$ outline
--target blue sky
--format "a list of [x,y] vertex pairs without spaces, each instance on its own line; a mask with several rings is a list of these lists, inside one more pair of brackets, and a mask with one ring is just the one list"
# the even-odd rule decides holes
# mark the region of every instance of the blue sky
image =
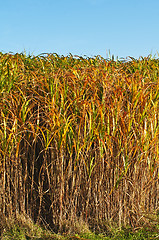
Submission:
[[141,56],[145,57],[150,54],[155,55],[159,49],[159,0],[6,0],[1,2],[0,11],[0,51],[5,52],[24,52],[35,55],[42,53],[56,53],[60,55],[67,55],[70,53],[74,55],[93,57],[93,56],[100,55],[105,58],[109,52],[116,57],[123,58],[130,56],[137,58]]

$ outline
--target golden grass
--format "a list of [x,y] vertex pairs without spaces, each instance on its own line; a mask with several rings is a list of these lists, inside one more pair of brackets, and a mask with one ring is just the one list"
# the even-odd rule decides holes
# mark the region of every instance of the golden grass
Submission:
[[144,218],[143,212],[150,212],[157,211],[159,202],[159,60],[150,57],[138,59],[133,59],[123,62],[99,57],[91,58],[74,57],[70,55],[66,57],[53,54],[34,56],[27,56],[23,54],[4,54],[0,53],[0,170],[1,198],[0,205],[1,211],[6,217],[23,213],[28,215],[38,223],[43,219],[56,231],[62,231],[67,229],[66,222],[73,225],[78,219],[82,219],[92,227],[97,228],[101,222],[110,221],[118,222],[119,226],[129,224],[134,227],[139,226]]

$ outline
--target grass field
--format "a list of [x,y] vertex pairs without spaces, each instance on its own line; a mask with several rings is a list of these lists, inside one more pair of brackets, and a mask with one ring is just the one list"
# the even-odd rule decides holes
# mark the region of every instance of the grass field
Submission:
[[[76,234],[75,232],[71,234],[66,233],[66,232],[62,234],[56,234],[48,229],[44,228],[41,228],[38,224],[34,224],[32,220],[28,218],[28,217],[24,219],[25,218],[21,215],[15,220],[11,219],[6,221],[5,228],[3,228],[3,234],[2,232],[1,239],[4,240],[31,240],[35,239],[42,240],[88,240],[86,239],[95,240],[139,240],[154,239],[158,239],[159,237],[159,223],[158,225],[150,224],[141,228],[139,228],[133,229],[129,227],[120,229],[109,225],[109,227],[106,232],[100,233],[91,232],[87,226],[83,224],[78,225],[77,229],[76,230]],[[4,227],[4,221],[3,223],[3,227]]]
[[[89,231],[99,233],[108,233],[111,225],[115,229],[138,229],[148,226],[156,229],[158,225],[159,205],[159,60],[150,56],[138,59],[131,58],[124,60],[105,59],[99,56],[92,58],[74,57],[70,54],[69,56],[59,56],[55,54],[44,54],[37,56],[28,56],[21,54],[0,53],[0,214],[1,219],[18,219],[19,215],[27,216],[40,226],[44,226],[57,233],[77,234],[81,235],[76,224],[88,226]],[[5,229],[5,224],[0,228]]]

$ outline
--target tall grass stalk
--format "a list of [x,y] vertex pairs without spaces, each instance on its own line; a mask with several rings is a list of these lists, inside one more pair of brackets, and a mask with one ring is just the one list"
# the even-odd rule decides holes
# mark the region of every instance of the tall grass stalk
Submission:
[[0,184],[0,208],[3,216],[10,217],[23,213],[29,215],[34,221],[41,222],[43,218],[55,231],[67,231],[71,225],[73,226],[77,220],[81,219],[95,229],[104,228],[107,221],[117,222],[119,226],[128,225],[135,227],[143,224],[145,213],[157,211],[159,206],[159,89],[159,60],[150,57],[138,59],[132,58],[128,61],[116,61],[99,57],[91,58],[74,57],[70,55],[66,57],[53,54],[34,56],[28,56],[22,54],[0,54]]

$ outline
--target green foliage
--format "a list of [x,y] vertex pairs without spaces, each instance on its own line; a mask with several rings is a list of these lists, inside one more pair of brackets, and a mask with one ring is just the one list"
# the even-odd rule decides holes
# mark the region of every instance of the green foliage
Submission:
[[[159,235],[159,232],[157,228],[156,229],[146,228],[147,227],[136,230],[133,230],[129,228],[123,228],[122,230],[114,229],[113,228],[111,232],[103,234],[96,234],[89,231],[89,232],[81,234],[77,234],[71,235],[67,234],[61,235],[51,234],[48,230],[48,232],[41,229],[40,226],[37,230],[37,226],[32,225],[32,228],[31,232],[29,233],[27,228],[28,226],[25,228],[23,228],[17,225],[14,225],[9,229],[2,234],[1,239],[4,240],[29,240],[33,239],[44,240],[78,240],[76,239],[85,240],[136,240],[157,239],[158,239]],[[36,228],[36,231],[32,229]]]

